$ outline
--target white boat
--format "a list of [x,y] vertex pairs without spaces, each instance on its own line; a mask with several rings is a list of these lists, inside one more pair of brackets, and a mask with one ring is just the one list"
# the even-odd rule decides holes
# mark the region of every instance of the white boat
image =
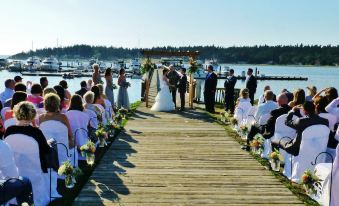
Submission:
[[8,67],[9,71],[15,72],[22,71],[22,62],[20,61],[16,61],[16,60],[12,62]]
[[124,61],[125,60],[116,60],[118,61],[114,61],[112,64],[112,71],[118,73],[121,68],[122,68],[126,69],[126,65]]
[[137,58],[133,59],[131,59],[130,63],[129,68],[132,72],[133,73],[140,74],[140,70],[141,64],[139,59]]
[[40,58],[36,57],[31,57],[27,59],[24,65],[24,69],[30,71],[35,71],[39,69],[40,69],[41,65],[41,61]]
[[7,66],[8,62],[8,60],[4,58],[0,58],[0,67],[4,67]]
[[220,65],[219,70],[218,72],[217,70],[217,74],[220,76],[221,76],[225,77],[229,75],[230,67],[228,66],[221,67]]
[[48,71],[58,71],[60,67],[60,63],[59,62],[56,58],[51,57],[44,59],[41,65],[41,70]]

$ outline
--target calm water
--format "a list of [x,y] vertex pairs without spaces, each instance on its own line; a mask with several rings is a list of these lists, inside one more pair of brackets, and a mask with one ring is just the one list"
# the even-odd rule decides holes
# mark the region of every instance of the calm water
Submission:
[[[291,92],[297,88],[306,89],[307,86],[314,85],[320,90],[320,89],[328,87],[334,87],[339,90],[339,67],[314,67],[292,66],[270,66],[248,65],[227,65],[235,70],[235,75],[241,75],[241,72],[247,70],[247,68],[251,68],[255,69],[257,67],[261,74],[265,74],[267,76],[297,76],[308,77],[308,81],[274,81],[270,80],[262,81],[258,81],[258,86],[256,96],[257,97],[262,94],[263,89],[265,85],[270,85],[272,90],[276,93],[278,93],[284,88],[288,89]],[[235,88],[245,88],[245,81],[238,80]],[[223,87],[224,80],[218,80],[218,87]]]
[[[129,79],[128,77],[127,81],[131,83],[131,87],[128,88],[129,95],[130,101],[131,103],[140,100],[141,92],[141,80],[139,79]],[[90,78],[88,77],[82,77],[84,78],[65,79],[68,83],[69,90],[72,94],[76,91],[80,89],[80,82],[84,80],[86,81]],[[17,75],[21,75],[20,73],[10,72],[6,71],[8,70],[2,70],[4,71],[0,71],[0,82],[0,91],[1,93],[4,89],[4,84],[5,80],[9,78],[13,78]],[[49,87],[51,87],[58,84],[64,78],[60,77],[47,77],[49,82]],[[24,82],[28,81],[32,81],[34,83],[39,83],[40,77],[38,76],[22,76]],[[116,99],[117,93],[118,89],[114,90],[115,99]],[[113,81],[116,85],[117,83],[117,78],[114,78]]]
[[[263,89],[265,85],[270,85],[272,90],[276,93],[279,93],[283,88],[287,88],[288,90],[292,91],[297,88],[306,89],[306,86],[315,85],[319,89],[329,87],[334,87],[339,89],[339,67],[313,67],[291,66],[270,66],[248,65],[227,65],[234,69],[236,75],[241,75],[241,72],[245,70],[250,67],[253,68],[257,67],[261,74],[265,74],[267,76],[273,75],[280,76],[298,76],[309,77],[308,81],[258,81],[258,87],[256,97],[262,94]],[[128,90],[129,94],[130,102],[134,102],[140,99],[141,87],[141,79],[128,79],[132,86]],[[87,76],[82,78],[78,78],[72,79],[67,81],[69,85],[69,90],[73,93],[80,88],[80,81],[89,79]],[[20,73],[15,73],[4,70],[0,72],[0,81],[4,82],[7,78],[12,78],[16,75],[20,75]],[[48,77],[50,86],[56,85],[63,78],[59,77]],[[40,77],[30,76],[23,76],[25,82],[26,81],[39,82]],[[238,80],[235,88],[245,88],[245,81]],[[218,80],[218,87],[223,87],[224,80]],[[0,91],[3,91],[4,87],[3,83],[0,86]],[[117,80],[115,77],[113,81],[117,85]],[[117,94],[117,90],[114,90],[115,97]]]

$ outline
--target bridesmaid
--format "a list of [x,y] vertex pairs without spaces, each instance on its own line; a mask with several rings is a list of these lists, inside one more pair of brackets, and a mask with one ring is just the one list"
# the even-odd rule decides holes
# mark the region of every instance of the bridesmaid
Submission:
[[120,108],[122,107],[129,110],[130,109],[130,105],[128,95],[127,89],[130,85],[127,81],[126,83],[125,71],[124,69],[120,69],[119,73],[118,82],[119,88],[118,93],[118,97],[117,104],[118,108]]
[[92,79],[93,85],[95,85],[101,83],[102,83],[102,82],[99,69],[99,65],[97,64],[93,64],[93,70]]
[[106,87],[105,88],[105,94],[107,98],[111,103],[111,104],[114,108],[114,96],[113,89],[114,89],[112,73],[111,68],[107,68],[105,72]]

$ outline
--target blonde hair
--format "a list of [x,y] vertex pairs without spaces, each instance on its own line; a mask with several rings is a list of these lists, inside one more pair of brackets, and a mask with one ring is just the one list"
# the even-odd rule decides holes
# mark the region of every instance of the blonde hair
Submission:
[[43,91],[43,96],[44,98],[47,94],[54,93],[52,94],[57,94],[56,90],[53,88],[45,88]]
[[58,112],[60,107],[60,98],[57,94],[51,93],[47,94],[44,98],[44,107],[47,112]]
[[88,91],[84,94],[83,99],[84,99],[86,103],[92,104],[94,101],[94,92],[90,91]]
[[106,99],[106,95],[104,93],[104,88],[102,84],[98,84],[95,86],[98,86],[100,95],[104,98]]
[[92,67],[94,69],[99,69],[100,68],[98,64],[93,64]]
[[31,121],[35,118],[37,113],[35,108],[33,104],[27,101],[23,101],[14,106],[13,110],[15,115],[16,119],[20,121],[21,120]]
[[249,90],[246,88],[242,88],[244,89],[241,89],[240,93],[240,97],[243,97],[241,98],[247,99],[249,96]]

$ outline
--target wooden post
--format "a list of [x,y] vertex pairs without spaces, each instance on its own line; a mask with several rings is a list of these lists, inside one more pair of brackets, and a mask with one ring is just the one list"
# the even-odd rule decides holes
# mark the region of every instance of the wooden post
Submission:
[[189,101],[188,101],[190,109],[191,108],[193,108],[193,75],[194,74],[190,73],[189,88]]
[[145,83],[145,97],[146,107],[148,107],[149,103],[149,89],[150,85],[149,82],[149,78],[146,78]]

